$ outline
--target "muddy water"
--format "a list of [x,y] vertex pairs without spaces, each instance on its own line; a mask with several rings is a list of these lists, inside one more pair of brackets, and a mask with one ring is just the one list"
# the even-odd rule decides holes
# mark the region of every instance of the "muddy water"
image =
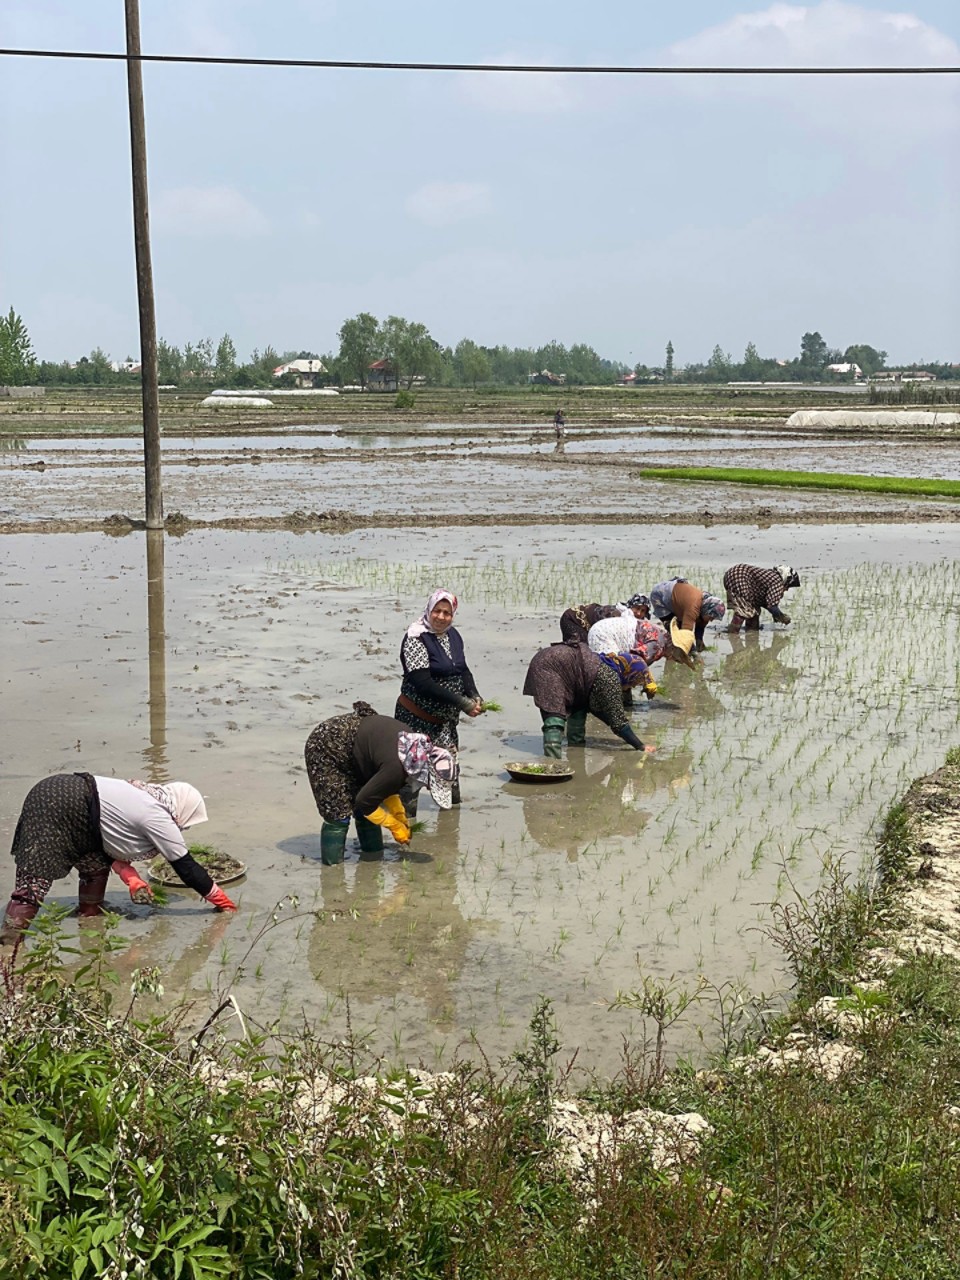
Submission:
[[[156,962],[165,968],[167,991],[196,995],[233,979],[238,1002],[257,1023],[295,1025],[305,1015],[337,1037],[350,1025],[390,1059],[442,1063],[474,1039],[493,1060],[516,1046],[539,992],[555,999],[566,1048],[579,1047],[583,1067],[616,1070],[621,1035],[640,1036],[642,1025],[608,1003],[644,975],[740,983],[753,994],[783,987],[780,959],[760,929],[776,896],[815,885],[824,855],[859,861],[876,820],[908,779],[937,764],[958,735],[958,579],[955,526],[690,531],[628,525],[589,531],[557,529],[362,532],[346,536],[203,532],[168,541],[147,593],[144,536],[25,535],[0,541],[0,590],[6,611],[1,703],[7,743],[0,801],[0,841],[8,845],[23,796],[34,780],[58,769],[193,780],[207,796],[211,822],[196,833],[248,863],[237,918],[213,917],[193,896],[176,894],[163,912],[127,907],[118,881],[110,900],[126,912],[124,967]],[[666,671],[663,700],[637,707],[633,722],[659,753],[645,761],[592,720],[587,748],[569,752],[578,774],[571,783],[543,786],[510,783],[503,763],[539,752],[538,713],[519,692],[531,653],[555,637],[559,610],[575,600],[621,597],[678,568],[717,591],[725,565],[739,559],[796,564],[805,582],[788,608],[795,624],[741,640],[715,633],[701,675]],[[343,868],[319,864],[318,820],[302,765],[302,745],[313,724],[363,697],[388,714],[396,697],[400,634],[438,579],[462,594],[459,619],[481,690],[505,709],[462,726],[464,806],[445,815],[422,802],[426,827],[408,860],[361,861],[352,842]],[[301,904],[269,929],[274,904],[293,892]],[[695,1048],[694,1018],[674,1036],[673,1049]],[[75,883],[60,882],[51,900],[75,902]]]
[[[404,514],[414,493],[456,494],[456,508],[466,516],[503,516],[529,513],[531,507],[584,520],[591,513],[623,512],[629,519],[657,513],[662,518],[716,517],[752,519],[758,512],[775,519],[812,513],[870,512],[897,518],[906,505],[925,518],[937,510],[957,512],[955,501],[866,494],[845,495],[703,483],[681,485],[635,478],[637,463],[675,463],[678,452],[623,453],[615,457],[598,450],[557,454],[545,444],[532,445],[522,454],[421,445],[407,448],[394,443],[387,449],[296,449],[283,446],[218,452],[189,448],[169,454],[164,467],[165,507],[195,520],[245,519],[294,512],[346,511],[362,516]],[[117,512],[140,518],[143,510],[143,467],[135,449],[113,450],[107,444],[86,450],[76,449],[8,452],[0,469],[0,526],[103,519]],[[897,445],[886,451],[812,452],[807,442],[791,454],[739,449],[681,453],[686,462],[770,465],[789,463],[805,469],[874,471],[895,474],[960,475],[960,451],[946,444],[934,451]]]

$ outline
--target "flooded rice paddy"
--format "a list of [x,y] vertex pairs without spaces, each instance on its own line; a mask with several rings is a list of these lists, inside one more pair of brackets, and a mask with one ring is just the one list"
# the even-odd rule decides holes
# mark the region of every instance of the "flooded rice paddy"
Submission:
[[[162,442],[166,510],[209,522],[237,521],[273,513],[345,511],[369,520],[405,510],[414,493],[455,494],[458,517],[480,523],[537,510],[576,520],[601,512],[687,521],[699,516],[715,519],[850,517],[901,518],[906,500],[894,495],[848,495],[702,483],[638,482],[637,467],[675,464],[726,465],[960,479],[960,443],[825,439],[750,431],[628,428],[569,431],[561,451],[555,448],[551,431],[473,425],[408,432],[292,430],[272,433],[167,435]],[[143,507],[142,443],[134,434],[124,437],[0,437],[0,523],[20,528],[62,526],[121,514],[139,517]],[[914,519],[956,518],[957,503],[923,498],[910,504]]]
[[[120,968],[160,964],[168,996],[198,997],[228,982],[254,1025],[296,1027],[305,1017],[335,1040],[350,1030],[392,1060],[446,1065],[458,1051],[501,1057],[516,1047],[540,993],[555,1000],[565,1050],[585,1069],[616,1071],[623,1037],[641,1037],[637,1015],[608,1006],[647,975],[693,986],[699,974],[757,996],[783,990],[781,959],[764,932],[771,902],[816,887],[825,857],[859,868],[881,816],[911,778],[937,765],[958,736],[960,585],[955,524],[696,529],[663,527],[625,506],[619,526],[416,529],[414,520],[346,535],[202,531],[152,547],[148,576],[145,535],[23,533],[0,539],[0,589],[6,625],[1,692],[6,741],[0,802],[0,842],[8,847],[23,795],[38,778],[60,769],[192,781],[204,791],[212,820],[196,833],[249,865],[236,887],[237,917],[215,916],[192,895],[173,894],[163,911],[130,907],[118,880],[109,900],[125,914]],[[504,763],[540,753],[539,714],[520,691],[529,657],[558,636],[557,616],[571,602],[622,598],[677,570],[718,593],[723,570],[737,560],[796,565],[804,582],[786,605],[794,624],[738,639],[712,629],[702,671],[666,670],[661,698],[635,708],[634,726],[659,752],[646,760],[590,720],[586,748],[570,750],[574,781],[543,788],[509,781]],[[409,857],[362,861],[352,840],[343,867],[321,867],[317,816],[301,759],[309,729],[361,696],[389,715],[398,689],[400,635],[438,582],[460,594],[459,622],[481,691],[504,709],[461,726],[464,806],[445,814],[422,802],[425,825]],[[673,1051],[696,1048],[698,1019],[708,1043],[715,1031],[705,1005],[673,1035]],[[510,467],[512,502],[523,505],[522,483],[547,502],[541,481]],[[29,509],[18,481],[55,479],[53,470],[20,473],[3,506]],[[440,476],[427,468],[408,497],[422,502]],[[59,882],[50,901],[75,903],[76,883]]]

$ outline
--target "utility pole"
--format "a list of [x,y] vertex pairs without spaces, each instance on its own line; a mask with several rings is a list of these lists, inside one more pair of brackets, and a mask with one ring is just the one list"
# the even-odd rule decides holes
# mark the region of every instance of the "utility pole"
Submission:
[[145,477],[146,530],[163,530],[156,326],[149,227],[145,123],[144,117],[139,8],[139,0],[125,0],[128,99],[131,149],[134,227],[139,316]]

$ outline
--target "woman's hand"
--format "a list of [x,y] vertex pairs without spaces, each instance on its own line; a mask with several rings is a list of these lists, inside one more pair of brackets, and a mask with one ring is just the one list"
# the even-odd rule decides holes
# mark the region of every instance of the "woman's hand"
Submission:
[[484,709],[483,701],[479,697],[475,699],[473,707],[465,713],[473,719],[483,713]]
[[645,754],[651,755],[655,753],[657,749],[656,746],[650,744],[646,744],[643,749]]

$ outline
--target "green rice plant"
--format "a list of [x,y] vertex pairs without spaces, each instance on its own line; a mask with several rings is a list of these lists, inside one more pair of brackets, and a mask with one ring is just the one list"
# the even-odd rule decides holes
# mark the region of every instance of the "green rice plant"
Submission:
[[685,467],[671,466],[659,468],[644,468],[635,474],[644,479],[710,481],[807,489],[837,490],[900,494],[912,496],[960,497],[960,481],[942,479],[776,470],[730,467]]

